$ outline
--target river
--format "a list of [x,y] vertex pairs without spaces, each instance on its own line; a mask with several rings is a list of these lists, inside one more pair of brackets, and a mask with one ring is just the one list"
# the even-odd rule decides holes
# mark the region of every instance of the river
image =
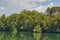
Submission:
[[16,32],[18,33],[12,32],[0,32],[0,40],[60,40],[60,34],[58,33],[37,33],[25,32]]

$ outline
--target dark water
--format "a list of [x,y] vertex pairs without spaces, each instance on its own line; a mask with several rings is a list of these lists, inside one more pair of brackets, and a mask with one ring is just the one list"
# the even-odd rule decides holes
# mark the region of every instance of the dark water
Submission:
[[0,32],[0,40],[60,40],[60,34],[54,33],[42,33],[44,34],[40,33],[36,33],[24,32]]

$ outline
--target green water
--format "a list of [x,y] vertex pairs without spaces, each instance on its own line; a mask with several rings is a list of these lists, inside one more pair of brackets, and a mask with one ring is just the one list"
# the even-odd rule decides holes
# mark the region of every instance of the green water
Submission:
[[36,33],[24,32],[16,32],[18,33],[12,32],[0,32],[0,40],[60,40],[60,34],[52,33],[42,33],[44,34],[40,33]]

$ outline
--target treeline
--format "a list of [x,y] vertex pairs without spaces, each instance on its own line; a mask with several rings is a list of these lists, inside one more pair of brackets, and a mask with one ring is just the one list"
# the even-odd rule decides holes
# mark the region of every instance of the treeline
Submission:
[[60,7],[53,7],[51,8],[47,8],[46,13],[47,14],[44,14],[34,10],[32,11],[28,10],[24,10],[19,13],[13,13],[9,16],[5,16],[5,14],[3,14],[0,18],[0,31],[24,31],[37,32],[60,32],[60,9],[59,11]]

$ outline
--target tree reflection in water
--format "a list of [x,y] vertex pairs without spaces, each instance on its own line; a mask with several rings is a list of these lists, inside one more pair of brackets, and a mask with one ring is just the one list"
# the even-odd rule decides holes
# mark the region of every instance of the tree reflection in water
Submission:
[[45,33],[42,35],[42,39],[45,40],[60,40],[60,34],[58,33]]
[[35,39],[37,40],[41,40],[42,34],[43,33],[33,33]]
[[0,40],[60,40],[60,34],[58,33],[36,33],[24,32],[15,32],[17,33],[13,32],[15,33],[11,32],[0,32]]

